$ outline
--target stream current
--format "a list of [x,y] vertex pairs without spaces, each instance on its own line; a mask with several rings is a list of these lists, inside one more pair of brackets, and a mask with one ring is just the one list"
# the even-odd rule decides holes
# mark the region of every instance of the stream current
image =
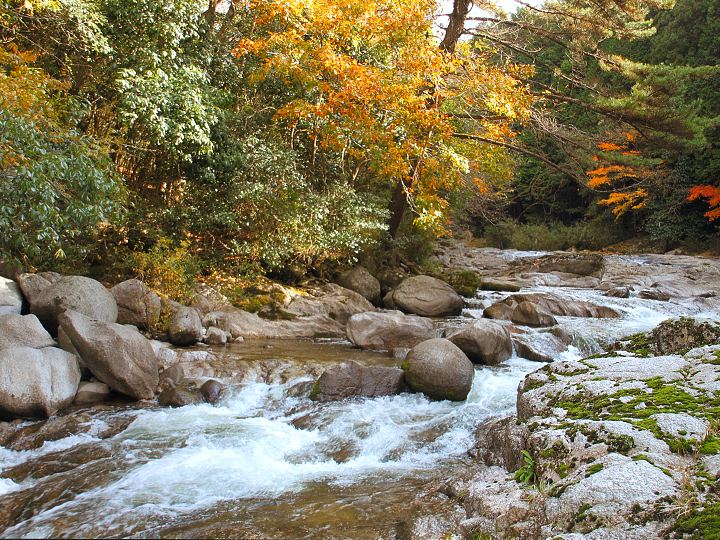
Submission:
[[[413,518],[451,511],[455,504],[436,490],[443,480],[463,474],[474,466],[466,451],[474,444],[473,430],[486,416],[514,409],[518,382],[541,365],[515,356],[497,367],[477,366],[469,399],[463,403],[435,402],[415,394],[318,404],[306,398],[315,378],[301,373],[283,382],[261,382],[232,386],[220,404],[164,408],[102,407],[88,410],[88,421],[100,430],[111,419],[123,415],[131,424],[121,433],[103,440],[89,433],[49,442],[37,450],[15,451],[0,447],[0,506],[19,505],[11,523],[0,523],[0,538],[118,537],[153,538],[273,538],[382,539],[399,537]],[[555,358],[578,359],[601,350],[603,345],[634,332],[650,330],[664,319],[685,315],[704,317],[689,305],[648,300],[605,298],[598,291],[537,288],[531,291],[548,291],[617,308],[624,314],[618,319],[558,318],[560,326],[575,339],[566,352],[544,351]],[[330,366],[351,359],[367,364],[397,365],[387,354],[357,350],[348,343],[333,343],[248,341],[227,346],[223,354],[240,362],[292,361],[299,366]],[[479,292],[460,317],[436,321],[440,330],[471,323],[485,307],[508,294]],[[543,352],[542,333],[527,329],[534,347]],[[5,473],[28,466],[32,473],[19,477]]]

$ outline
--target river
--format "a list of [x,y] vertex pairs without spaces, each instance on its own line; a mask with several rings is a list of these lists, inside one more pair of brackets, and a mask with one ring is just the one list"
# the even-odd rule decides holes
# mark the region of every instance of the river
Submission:
[[[386,354],[357,350],[348,343],[318,342],[248,341],[227,346],[223,354],[240,362],[293,362],[308,369],[285,381],[267,380],[233,387],[216,407],[206,404],[172,409],[152,407],[139,409],[130,406],[87,408],[88,421],[100,427],[112,418],[125,417],[132,423],[120,433],[104,440],[89,434],[61,438],[35,450],[15,451],[0,447],[0,505],[18,505],[12,522],[0,525],[1,538],[62,538],[89,537],[386,539],[400,536],[414,517],[454,511],[454,503],[436,490],[444,479],[463,474],[474,466],[466,451],[472,446],[475,426],[489,415],[513,409],[518,385],[525,375],[542,365],[515,356],[496,367],[477,366],[472,390],[465,403],[433,402],[418,394],[317,404],[306,397],[314,380],[309,369],[353,359],[365,364],[396,365]],[[606,298],[596,291],[536,287],[522,292],[549,291],[614,307],[624,313],[619,319],[580,319],[559,317],[559,325],[574,339],[562,358],[582,358],[621,336],[651,329],[670,316],[704,316],[686,305],[651,300]],[[461,316],[437,322],[440,329],[467,324],[487,306],[508,293],[479,292]],[[525,328],[537,348],[543,350],[542,334]],[[11,474],[21,468],[31,471],[29,475]]]

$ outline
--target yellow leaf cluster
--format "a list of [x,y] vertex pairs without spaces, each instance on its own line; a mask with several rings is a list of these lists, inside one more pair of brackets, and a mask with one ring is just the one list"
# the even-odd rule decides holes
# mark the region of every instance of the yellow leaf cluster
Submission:
[[649,193],[640,187],[635,192],[629,193],[612,193],[608,198],[601,200],[598,204],[614,206],[612,210],[616,217],[619,217],[630,209],[641,209],[645,204],[645,200]]

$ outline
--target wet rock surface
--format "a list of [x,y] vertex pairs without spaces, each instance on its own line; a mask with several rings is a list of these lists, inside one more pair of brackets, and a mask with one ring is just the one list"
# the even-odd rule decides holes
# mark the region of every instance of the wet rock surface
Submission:
[[311,399],[322,402],[336,401],[353,397],[375,397],[399,394],[406,389],[403,369],[380,366],[364,366],[354,361],[349,361],[326,371],[321,375],[310,395]]
[[[719,500],[713,488],[718,476],[705,474],[705,462],[712,462],[720,450],[717,443],[719,434],[711,425],[720,406],[720,345],[705,345],[688,351],[669,347],[665,356],[655,356],[628,343],[624,349],[622,343],[616,344],[616,353],[579,361],[556,361],[527,376],[518,389],[517,414],[487,420],[476,431],[476,443],[469,453],[485,467],[472,478],[450,482],[449,492],[462,492],[467,519],[457,526],[467,536],[485,534],[489,538],[503,538],[497,531],[510,530],[520,538],[658,538],[663,531],[683,530],[683,516],[676,509],[681,500],[694,499],[697,506],[692,512],[696,525],[714,513]],[[668,322],[660,333],[688,335],[688,320]],[[706,342],[708,329],[700,323],[698,332]],[[538,495],[523,498],[528,489]]]

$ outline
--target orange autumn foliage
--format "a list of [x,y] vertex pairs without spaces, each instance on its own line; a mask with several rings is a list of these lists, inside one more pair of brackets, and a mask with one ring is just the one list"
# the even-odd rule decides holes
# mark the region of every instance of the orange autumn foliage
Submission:
[[[513,75],[530,75],[531,67],[500,68],[491,64],[488,50],[487,54],[462,45],[453,53],[440,51],[433,27],[438,6],[436,0],[347,0],[271,0],[250,5],[255,17],[254,33],[238,41],[233,52],[239,57],[252,57],[261,63],[252,76],[255,80],[275,80],[300,89],[299,96],[276,111],[275,120],[286,128],[292,139],[311,141],[313,152],[340,155],[348,183],[354,183],[361,173],[389,186],[402,182],[421,226],[438,231],[443,227],[447,206],[444,194],[457,188],[474,163],[482,158],[482,145],[452,140],[459,128],[491,140],[504,141],[515,136],[509,122],[527,120],[534,99]],[[452,119],[455,112],[470,116],[481,110],[485,119],[474,120],[471,128]]]
[[711,210],[703,214],[712,221],[720,217],[720,208],[717,207],[720,205],[720,189],[714,186],[707,185],[703,186],[693,186],[690,190],[687,200],[696,200],[703,197],[710,206]]
[[[648,196],[648,192],[641,188],[631,192],[627,191],[626,185],[635,185],[639,182],[650,177],[653,173],[650,169],[614,162],[610,164],[606,164],[586,173],[589,177],[588,187],[595,189],[601,186],[618,186],[618,191],[611,193],[607,198],[600,200],[597,204],[612,206],[613,213],[618,217],[630,209],[641,209],[645,204],[645,200]],[[595,146],[604,153],[613,153],[625,156],[631,156],[640,155],[640,152],[629,148],[629,144],[636,139],[632,133],[621,133],[618,138],[623,138],[629,142],[600,142]],[[600,162],[603,158],[595,155],[594,160]]]

